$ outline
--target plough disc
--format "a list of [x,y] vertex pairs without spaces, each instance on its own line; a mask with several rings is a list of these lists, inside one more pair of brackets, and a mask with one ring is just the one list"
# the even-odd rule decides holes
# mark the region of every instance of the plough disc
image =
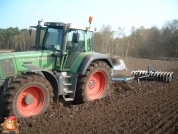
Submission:
[[142,79],[140,78],[153,80],[159,81],[166,82],[171,82],[173,78],[173,72],[171,72],[157,71],[148,69],[148,71],[144,70],[141,70],[133,71],[132,70],[131,75],[134,76],[135,78]]

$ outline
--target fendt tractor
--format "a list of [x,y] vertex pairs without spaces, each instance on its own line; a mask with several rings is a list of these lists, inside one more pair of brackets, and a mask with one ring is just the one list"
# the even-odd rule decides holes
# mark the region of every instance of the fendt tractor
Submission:
[[[45,22],[42,28],[40,20],[37,26],[31,26],[31,28],[36,28],[36,33],[35,50],[32,51],[4,53],[0,54],[0,93],[1,113],[5,116],[14,115],[18,118],[23,118],[40,115],[50,108],[53,103],[59,103],[59,97],[62,96],[65,101],[75,101],[76,103],[80,103],[102,98],[106,96],[111,83],[111,71],[115,68],[119,70],[125,69],[125,65],[123,61],[120,63],[112,63],[111,59],[107,55],[94,52],[93,35],[95,29],[90,27],[92,16],[89,19],[89,27],[80,26],[69,23],[55,22]],[[40,36],[43,29],[46,31],[41,46],[40,43]]]

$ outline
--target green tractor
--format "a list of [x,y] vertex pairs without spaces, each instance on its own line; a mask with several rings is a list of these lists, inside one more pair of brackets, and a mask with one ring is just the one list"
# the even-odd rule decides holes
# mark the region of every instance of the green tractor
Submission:
[[[75,101],[76,103],[80,103],[102,98],[106,96],[111,83],[111,72],[114,67],[118,67],[124,65],[114,65],[111,60],[107,55],[94,52],[93,33],[96,30],[89,27],[85,27],[69,23],[53,22],[44,22],[45,27],[40,26],[41,21],[39,21],[37,26],[33,26],[30,28],[36,28],[36,35],[35,50],[33,51],[18,52],[4,53],[0,54],[0,97],[1,113],[5,116],[14,115],[18,118],[24,118],[39,115],[43,113],[48,109],[50,109],[53,103],[59,103],[59,97],[62,96],[65,101]],[[42,44],[40,47],[40,37],[41,31],[44,27],[46,30]],[[91,18],[90,23],[91,25]]]

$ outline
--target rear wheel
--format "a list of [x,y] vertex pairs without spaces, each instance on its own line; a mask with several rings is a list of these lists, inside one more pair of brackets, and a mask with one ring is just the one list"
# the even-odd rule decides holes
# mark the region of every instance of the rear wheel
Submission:
[[75,102],[77,103],[81,103],[85,101],[91,101],[93,100],[102,98],[106,96],[111,83],[111,73],[110,68],[105,62],[101,61],[97,61],[92,63],[91,64],[88,68],[85,74],[83,75],[79,75],[78,80],[77,88],[75,98]]
[[52,97],[54,96],[53,94],[53,90],[50,83],[44,78],[38,74],[26,73],[25,74],[18,76],[10,83],[8,88],[5,91],[5,93],[3,97],[3,113],[5,113],[9,115],[14,115],[18,117],[18,118],[23,117],[27,117],[39,115],[45,112],[50,105],[53,101]]

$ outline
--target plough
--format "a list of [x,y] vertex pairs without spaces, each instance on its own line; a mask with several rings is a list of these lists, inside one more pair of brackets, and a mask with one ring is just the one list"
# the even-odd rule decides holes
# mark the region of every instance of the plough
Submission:
[[154,70],[149,66],[148,65],[148,70],[142,70],[132,71],[131,74],[133,76],[137,79],[138,79],[138,83],[139,81],[139,79],[153,80],[158,81],[166,82],[170,83],[172,81],[173,77],[173,72],[162,71],[158,71]]
[[[122,81],[126,82],[130,80],[137,79],[138,83],[140,83],[140,79],[151,80],[157,81],[170,83],[172,81],[173,77],[174,77],[173,72],[161,71],[157,71],[153,69],[152,69],[149,65],[147,70],[135,70],[131,72],[131,77],[119,78],[112,78],[113,81]],[[126,70],[125,64],[122,63],[122,62],[121,60],[122,67],[123,68],[114,68],[112,71],[112,77],[114,74],[114,70],[120,70],[123,69],[121,70],[125,69]]]

